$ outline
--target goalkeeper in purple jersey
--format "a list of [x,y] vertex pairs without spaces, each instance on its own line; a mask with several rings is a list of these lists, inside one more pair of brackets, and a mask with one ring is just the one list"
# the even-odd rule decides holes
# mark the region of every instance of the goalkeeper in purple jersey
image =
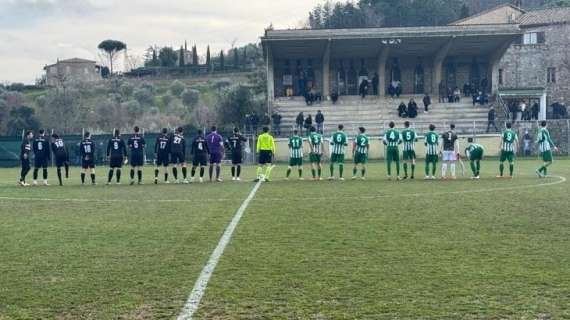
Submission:
[[209,178],[211,182],[213,177],[214,168],[215,166],[216,176],[216,182],[223,182],[220,176],[221,172],[221,162],[223,158],[224,148],[224,141],[222,135],[218,134],[216,126],[212,126],[210,134],[206,137],[208,149],[210,153],[210,157]]

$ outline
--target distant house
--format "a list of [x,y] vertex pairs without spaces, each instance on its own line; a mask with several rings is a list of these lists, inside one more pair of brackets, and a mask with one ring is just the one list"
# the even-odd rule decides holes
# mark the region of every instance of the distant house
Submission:
[[90,82],[100,80],[102,79],[101,72],[102,67],[98,65],[95,61],[77,58],[71,58],[73,59],[59,60],[54,64],[45,66],[44,69],[46,72],[46,84],[50,86],[55,86],[60,85],[63,81],[70,82]]

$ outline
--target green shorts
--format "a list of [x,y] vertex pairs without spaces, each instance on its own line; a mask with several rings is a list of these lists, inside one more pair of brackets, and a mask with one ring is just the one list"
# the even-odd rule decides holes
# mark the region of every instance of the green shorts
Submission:
[[430,154],[426,155],[426,162],[430,163],[434,162],[432,163],[437,163],[439,159],[438,155],[428,155]]
[[414,150],[409,150],[407,151],[403,151],[403,160],[415,160],[416,158],[416,154]]
[[500,158],[500,162],[504,162],[507,161],[510,163],[514,162],[515,158],[514,152],[510,151],[501,151]]
[[553,155],[551,150],[546,151],[542,152],[542,158],[544,162],[552,162],[553,160]]
[[296,166],[302,166],[303,164],[303,158],[290,158],[289,162],[289,166],[293,167]]
[[368,161],[368,155],[364,153],[355,152],[354,157],[354,164],[366,164]]
[[386,152],[386,160],[389,161],[398,161],[400,160],[399,151],[397,147],[387,147]]
[[482,160],[483,156],[483,152],[482,151],[480,152],[471,152],[470,155],[469,160],[472,161],[478,161]]
[[343,154],[334,154],[334,152],[331,156],[331,163],[337,163],[339,164],[344,163],[345,159],[345,155]]
[[322,161],[322,156],[321,154],[317,154],[311,153],[309,157],[311,163],[321,163]]

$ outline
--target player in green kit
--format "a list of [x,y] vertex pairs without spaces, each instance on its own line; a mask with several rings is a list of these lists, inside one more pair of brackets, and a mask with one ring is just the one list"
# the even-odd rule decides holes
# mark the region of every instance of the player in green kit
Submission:
[[542,121],[539,128],[537,141],[540,152],[544,163],[541,167],[536,170],[536,172],[539,178],[544,178],[548,176],[548,168],[553,162],[553,157],[552,150],[558,152],[558,148],[557,148],[552,140],[549,132],[547,128],[547,121]]
[[[428,179],[435,180],[435,175],[437,167],[437,163],[439,159],[438,155],[439,153],[439,135],[435,132],[436,126],[430,123],[429,132],[425,136],[426,155],[425,164],[425,179],[428,180]],[[430,174],[430,164],[431,166],[431,177]]]
[[311,126],[309,136],[307,140],[310,150],[310,155],[309,155],[312,168],[312,174],[313,180],[322,180],[322,160],[323,140],[322,135],[316,132],[316,128]]
[[389,127],[390,129],[385,132],[383,140],[384,145],[386,145],[386,158],[388,179],[391,180],[392,177],[391,172],[392,162],[396,163],[397,180],[401,180],[400,175],[400,164],[399,145],[402,141],[399,131],[393,128],[395,127],[395,122],[390,122]]
[[507,129],[503,132],[501,140],[501,151],[500,156],[499,175],[497,175],[497,178],[503,178],[504,174],[504,162],[507,161],[509,162],[509,168],[510,178],[513,178],[514,168],[515,155],[518,145],[518,136],[516,132],[512,128],[512,124],[507,122],[506,127]]
[[353,175],[352,180],[357,179],[358,165],[361,165],[361,175],[362,173],[361,179],[364,180],[366,172],[366,165],[368,160],[369,142],[369,137],[365,133],[366,131],[364,127],[359,127],[359,135],[355,139],[353,145],[353,158],[354,162]]
[[298,167],[299,179],[302,180],[303,178],[303,138],[298,135],[298,130],[293,130],[293,136],[290,137],[288,144],[290,153],[289,162],[289,166],[287,170],[286,176],[286,180],[288,180],[292,171],[293,167]]
[[480,161],[482,160],[484,153],[484,149],[482,145],[474,143],[474,139],[470,137],[468,140],[469,144],[465,150],[465,154],[467,158],[470,162],[470,166],[473,174],[472,179],[480,179]]
[[416,161],[415,144],[418,140],[416,132],[412,129],[410,129],[410,122],[406,120],[405,124],[405,129],[401,132],[403,144],[403,157],[404,179],[408,179],[408,165],[410,165],[411,173],[410,179],[414,179]]
[[348,144],[346,135],[343,131],[344,127],[342,124],[338,126],[338,131],[333,134],[330,141],[330,150],[331,156],[330,171],[330,175],[329,180],[334,180],[334,165],[338,163],[339,169],[339,178],[341,181],[345,179],[343,177],[344,167],[345,149]]

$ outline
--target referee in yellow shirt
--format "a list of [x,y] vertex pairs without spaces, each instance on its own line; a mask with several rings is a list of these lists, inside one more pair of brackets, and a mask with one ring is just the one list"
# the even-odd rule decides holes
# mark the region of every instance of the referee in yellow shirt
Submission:
[[[256,151],[257,151],[259,158],[259,164],[257,170],[257,178],[253,181],[258,182],[261,180],[269,181],[271,172],[273,168],[273,158],[276,149],[275,144],[274,138],[269,133],[269,128],[264,126],[262,134],[258,136]],[[266,167],[264,176],[261,174],[264,166]]]

